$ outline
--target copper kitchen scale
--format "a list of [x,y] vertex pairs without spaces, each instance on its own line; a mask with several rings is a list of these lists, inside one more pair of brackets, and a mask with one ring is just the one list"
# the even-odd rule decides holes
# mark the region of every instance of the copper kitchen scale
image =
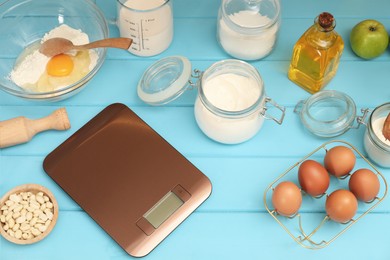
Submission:
[[208,178],[201,172],[125,105],[117,103],[108,106],[46,157],[43,164],[45,171],[53,179],[129,254],[136,257],[144,256],[152,250],[198,207],[211,194],[211,184]]

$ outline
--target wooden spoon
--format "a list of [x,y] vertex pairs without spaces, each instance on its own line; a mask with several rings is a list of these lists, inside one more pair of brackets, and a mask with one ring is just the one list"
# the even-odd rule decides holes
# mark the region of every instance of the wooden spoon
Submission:
[[92,48],[107,47],[125,49],[127,50],[130,46],[133,40],[129,38],[109,38],[97,41],[82,45],[74,45],[70,40],[62,38],[51,38],[42,43],[39,50],[41,53],[49,57],[50,57],[73,50],[94,49]]

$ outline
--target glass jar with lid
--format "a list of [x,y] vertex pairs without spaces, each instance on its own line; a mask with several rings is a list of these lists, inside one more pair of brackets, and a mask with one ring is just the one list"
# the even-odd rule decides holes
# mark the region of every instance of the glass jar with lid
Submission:
[[217,38],[222,48],[230,55],[236,58],[244,60],[255,60],[260,59],[268,55],[274,48],[281,21],[280,6],[279,0],[223,0],[219,9],[217,25]]
[[305,128],[315,135],[322,137],[333,137],[341,135],[350,129],[355,129],[360,127],[360,125],[365,125],[366,129],[363,140],[364,147],[370,159],[382,167],[390,167],[390,140],[386,140],[385,136],[382,133],[385,121],[390,112],[390,103],[383,104],[377,107],[370,113],[368,108],[361,108],[361,115],[357,115],[356,106],[352,98],[344,93],[333,90],[324,90],[310,96],[308,99],[300,101],[295,107],[294,112],[298,113],[302,123]]
[[390,140],[385,138],[383,131],[385,121],[390,114],[390,102],[389,102],[375,108],[371,114],[368,122],[364,138],[364,147],[369,157],[375,162],[379,165],[383,167],[390,167]]
[[[280,106],[266,95],[263,81],[256,68],[246,62],[232,59],[219,61],[213,64],[203,72],[196,70],[192,73],[190,61],[184,57],[178,56],[164,58],[151,65],[144,73],[137,87],[138,95],[144,102],[154,105],[160,105],[168,103],[180,96],[183,92],[190,88],[198,88],[198,93],[194,107],[195,119],[200,129],[210,138],[218,142],[228,144],[235,144],[247,141],[259,131],[265,119],[271,119],[282,125],[285,112],[284,107]],[[271,105],[277,108],[281,113],[278,119],[267,114],[267,105]],[[191,78],[197,79],[194,83]]]
[[342,92],[331,90],[324,90],[309,97],[308,99],[300,101],[296,106],[294,112],[299,113],[301,121],[305,128],[315,135],[322,137],[333,137],[338,136],[353,128],[357,128],[362,124],[363,124],[368,112],[368,109],[362,109],[362,116],[357,116],[356,106],[351,97]]

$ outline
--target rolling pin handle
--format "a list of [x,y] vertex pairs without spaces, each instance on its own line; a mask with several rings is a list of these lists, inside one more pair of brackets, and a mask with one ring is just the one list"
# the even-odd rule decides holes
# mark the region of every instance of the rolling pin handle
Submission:
[[32,120],[22,116],[0,122],[0,148],[3,148],[27,142],[31,140],[37,133],[44,131],[53,129],[56,130],[66,130],[70,128],[70,123],[65,108],[61,108],[56,110],[48,116],[40,119]]

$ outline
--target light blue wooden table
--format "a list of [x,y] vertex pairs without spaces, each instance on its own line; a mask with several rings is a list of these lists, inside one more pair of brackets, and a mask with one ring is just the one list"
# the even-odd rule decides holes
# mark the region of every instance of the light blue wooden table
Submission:
[[[267,120],[260,132],[248,142],[238,145],[222,145],[207,138],[196,125],[193,113],[193,106],[197,90],[188,91],[176,101],[163,107],[151,107],[145,104],[137,97],[136,86],[144,70],[157,59],[172,55],[183,55],[190,59],[194,68],[203,70],[215,62],[229,57],[219,46],[216,39],[216,18],[220,0],[174,0],[175,35],[171,47],[160,55],[152,58],[140,58],[121,50],[109,50],[102,68],[85,89],[74,97],[57,103],[33,103],[16,98],[5,93],[0,92],[0,121],[22,115],[32,119],[45,116],[58,107],[66,107],[73,128],[64,132],[49,131],[38,135],[29,143],[0,150],[0,195],[19,184],[36,183],[46,186],[53,192],[59,202],[60,212],[57,224],[51,234],[41,242],[25,246],[15,245],[0,237],[0,259],[126,259],[131,258],[62,190],[43,172],[42,163],[45,156],[109,104],[119,102],[126,104],[196,166],[210,178],[213,184],[213,192],[208,200],[153,251],[145,259],[390,259],[390,203],[388,198],[326,248],[319,250],[306,249],[297,244],[275,221],[266,210],[263,201],[263,194],[268,185],[291,165],[324,142],[331,140],[315,137],[303,129],[298,117],[293,111],[297,101],[308,98],[309,94],[290,82],[286,76],[293,46],[302,33],[313,24],[313,18],[323,11],[330,11],[337,20],[337,29],[346,43],[337,75],[326,88],[345,92],[353,98],[359,110],[364,107],[373,108],[390,100],[390,50],[376,60],[364,61],[354,55],[349,45],[349,32],[357,22],[369,18],[378,19],[390,30],[390,2],[386,0],[364,1],[332,0],[324,1],[302,0],[282,0],[282,24],[276,49],[267,58],[252,63],[260,72],[264,80],[267,94],[288,109],[282,126]],[[349,142],[364,152],[362,143],[365,127],[355,130],[351,130],[337,138]],[[98,0],[97,3],[109,20],[116,17],[116,1]],[[302,211],[306,214],[325,214],[320,209],[303,206]],[[378,168],[385,177],[390,177],[390,169]],[[118,36],[118,30],[111,24],[110,36]],[[366,209],[364,205],[358,209],[360,213]],[[331,225],[337,230],[339,225]]]

